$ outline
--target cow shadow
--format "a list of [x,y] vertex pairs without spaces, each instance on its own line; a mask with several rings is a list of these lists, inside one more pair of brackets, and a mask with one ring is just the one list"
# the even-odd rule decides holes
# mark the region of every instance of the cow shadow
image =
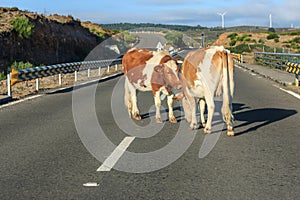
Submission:
[[[241,135],[247,133],[249,133],[263,127],[268,125],[282,120],[297,114],[296,110],[283,109],[279,108],[265,108],[251,109],[250,107],[246,106],[243,104],[233,104],[235,123],[240,122],[242,122],[237,125],[233,127],[237,130],[241,128],[251,126],[245,130],[243,130],[239,132],[235,132],[235,136]],[[248,109],[244,111],[242,111],[244,109]]]
[[[154,111],[150,112],[140,114],[141,118],[144,119],[151,118],[149,117],[155,116],[156,112]],[[167,116],[169,111],[169,109],[167,108],[165,109],[161,109],[160,112],[162,116],[165,115]],[[173,108],[173,112],[178,111],[183,111],[183,108],[180,106],[176,106],[174,107]],[[174,117],[178,120],[176,121],[179,122],[184,118],[184,115],[179,115],[181,116],[176,116]],[[169,120],[167,119],[165,120],[164,121],[164,122],[168,122]]]
[[[235,121],[234,124],[237,124],[234,126],[235,130],[235,136],[237,136],[255,131],[260,128],[285,119],[290,117],[298,113],[296,110],[292,110],[279,108],[263,108],[253,109],[245,104],[239,103],[233,103],[233,113]],[[178,111],[182,114],[176,115],[177,122],[183,121],[187,123],[185,119],[184,110],[181,105],[173,108],[174,112]],[[141,115],[143,119],[148,118],[155,115],[155,111],[153,112],[145,113]],[[162,109],[160,113],[168,113],[168,109]],[[238,131],[245,127],[249,127],[244,130]],[[225,125],[222,131],[226,131],[226,127]],[[197,110],[197,116],[199,116],[199,110]],[[204,114],[207,115],[207,110]],[[169,121],[167,118],[165,122]],[[219,122],[222,123],[224,122]],[[212,124],[215,125],[217,124]]]

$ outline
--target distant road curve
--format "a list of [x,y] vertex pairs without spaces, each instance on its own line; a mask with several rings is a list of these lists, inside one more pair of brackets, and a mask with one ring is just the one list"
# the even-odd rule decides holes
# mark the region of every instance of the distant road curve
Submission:
[[133,33],[131,34],[135,35],[139,37],[139,43],[134,47],[139,48],[156,49],[157,45],[159,42],[163,45],[165,45],[167,42],[163,35],[156,33],[151,33],[147,32],[145,33],[139,32],[137,33]]

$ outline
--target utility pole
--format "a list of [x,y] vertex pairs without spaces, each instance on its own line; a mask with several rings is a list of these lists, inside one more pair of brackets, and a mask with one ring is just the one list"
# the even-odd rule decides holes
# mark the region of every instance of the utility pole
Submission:
[[206,47],[204,45],[204,32],[202,32],[201,37],[202,35],[202,39],[201,43],[203,44],[201,44],[202,48]]

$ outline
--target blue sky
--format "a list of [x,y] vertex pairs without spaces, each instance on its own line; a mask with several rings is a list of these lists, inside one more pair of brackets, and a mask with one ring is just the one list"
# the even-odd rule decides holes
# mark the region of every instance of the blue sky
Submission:
[[225,16],[225,26],[228,27],[242,25],[265,26],[269,26],[269,15],[272,14],[273,23],[273,27],[291,27],[291,23],[295,27],[300,27],[300,4],[298,0],[228,0],[224,1],[210,0],[122,0],[118,1],[106,0],[50,0],[46,1],[36,0],[0,0],[0,6],[7,7],[17,7],[23,10],[27,10],[40,13],[53,14],[71,15],[83,21],[91,21],[97,23],[117,23],[121,22],[140,23],[159,23],[170,24],[199,25],[209,27],[221,26],[221,17],[217,13],[227,12]]

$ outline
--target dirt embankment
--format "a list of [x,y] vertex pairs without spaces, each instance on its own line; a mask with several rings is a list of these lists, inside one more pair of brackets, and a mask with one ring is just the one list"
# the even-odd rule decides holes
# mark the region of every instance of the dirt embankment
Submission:
[[[49,65],[59,63],[82,61],[88,54],[91,50],[105,39],[111,36],[111,32],[104,30],[99,26],[95,24],[74,20],[72,16],[62,16],[56,15],[46,16],[30,12],[18,10],[17,8],[0,8],[0,72],[2,71],[7,72],[7,68],[15,61],[29,62],[35,65]],[[29,19],[30,23],[34,25],[33,31],[29,38],[20,38],[9,22],[18,17],[25,17]],[[92,32],[91,27],[98,35]],[[100,32],[102,37],[99,37]]]
[[[258,44],[260,43],[266,46],[273,47],[281,48],[285,48],[286,51],[290,51],[295,52],[295,50],[291,49],[289,43],[289,41],[293,40],[295,38],[300,36],[298,35],[282,35],[279,33],[277,33],[278,37],[279,37],[277,42],[273,39],[267,39],[267,36],[271,33],[265,32],[260,33],[242,32],[228,32],[221,34],[215,43],[215,44],[220,45],[224,45],[226,48],[231,47],[237,46],[241,44]],[[238,37],[242,37],[246,35],[249,40],[247,41],[237,41],[235,45],[230,45],[231,40],[228,36],[235,33],[236,33]],[[292,29],[295,31],[300,31],[300,29]]]

